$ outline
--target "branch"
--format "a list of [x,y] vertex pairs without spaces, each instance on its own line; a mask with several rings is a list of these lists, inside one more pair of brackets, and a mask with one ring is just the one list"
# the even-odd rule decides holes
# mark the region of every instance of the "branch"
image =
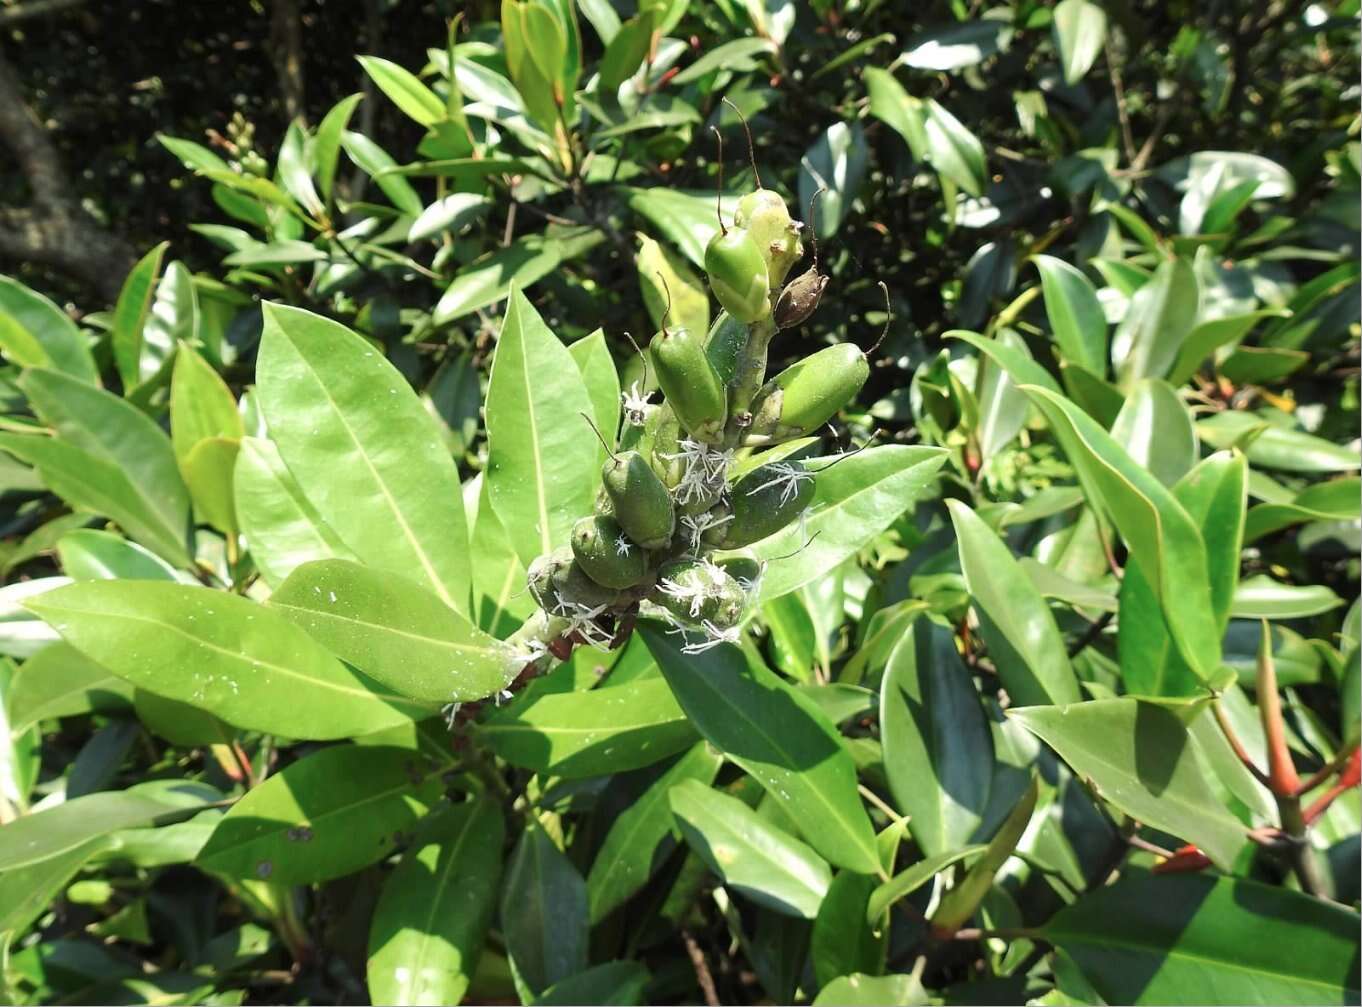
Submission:
[[50,204],[64,200],[65,180],[60,161],[43,125],[25,103],[19,83],[4,56],[0,53],[0,142],[10,149],[37,202]]

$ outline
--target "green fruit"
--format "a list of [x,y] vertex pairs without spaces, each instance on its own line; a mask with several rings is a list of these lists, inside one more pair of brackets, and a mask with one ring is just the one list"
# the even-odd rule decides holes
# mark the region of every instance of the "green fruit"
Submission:
[[749,334],[749,326],[726,312],[721,312],[713,324],[706,338],[705,347],[706,354],[722,382],[726,385],[734,379],[743,349],[747,346]]
[[716,564],[701,560],[682,560],[665,565],[659,572],[658,585],[648,598],[668,611],[680,621],[694,625],[708,622],[720,629],[727,629],[740,623],[748,598],[738,581]]
[[815,494],[815,477],[801,462],[778,462],[760,466],[731,486],[725,514],[731,519],[716,527],[704,539],[715,547],[728,549],[744,547],[781,531],[809,507]]
[[763,568],[763,563],[751,554],[744,554],[721,558],[715,561],[718,566],[740,583],[753,584],[759,581]]
[[607,461],[603,469],[603,491],[609,498],[614,516],[627,536],[645,549],[663,548],[669,543],[675,528],[675,513],[668,489],[639,452],[625,451]]
[[788,272],[804,253],[799,237],[799,227],[791,218],[784,200],[773,190],[759,189],[740,199],[734,220],[735,225],[746,229],[767,263],[770,290],[778,289]]
[[777,441],[806,435],[819,428],[856,396],[868,378],[870,369],[867,358],[855,344],[843,343],[822,350],[787,368],[764,386],[753,405],[754,420],[748,435],[755,440]]
[[571,549],[577,563],[595,583],[607,588],[622,590],[637,585],[647,573],[647,559],[643,549],[628,539],[620,524],[612,518],[598,515],[581,519],[574,525],[571,536]]
[[668,403],[664,403],[648,419],[640,452],[649,462],[651,467],[667,488],[674,488],[681,480],[684,474],[684,467],[679,454],[679,443],[681,436],[681,427],[676,415]]
[[709,443],[717,443],[722,439],[727,413],[727,398],[723,383],[708,358],[701,340],[685,329],[669,330],[664,327],[653,339],[649,349],[659,385],[677,418],[693,439]]
[[543,610],[553,615],[571,615],[576,607],[593,608],[613,606],[619,599],[618,592],[603,586],[592,580],[576,562],[571,547],[560,547],[551,553],[537,558],[531,563],[527,576],[530,592]]
[[714,236],[705,250],[705,266],[711,288],[723,308],[740,321],[751,323],[764,318],[770,311],[769,291],[770,287],[766,261],[757,245],[744,228],[732,227]]

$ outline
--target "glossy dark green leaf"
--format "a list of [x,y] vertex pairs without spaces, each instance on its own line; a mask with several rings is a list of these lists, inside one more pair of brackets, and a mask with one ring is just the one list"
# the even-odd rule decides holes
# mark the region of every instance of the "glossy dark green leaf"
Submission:
[[160,696],[142,689],[135,689],[133,695],[133,707],[138,719],[149,731],[173,744],[189,748],[230,743],[235,735],[233,729],[211,714],[190,704]]
[[1134,871],[1114,885],[1097,889],[1053,916],[1042,933],[1072,956],[1094,987],[1110,1003],[1153,1004],[1185,1003],[1213,997],[1217,1002],[1267,1005],[1285,1003],[1337,1004],[1356,1003],[1359,997],[1357,938],[1360,917],[1348,909],[1297,892],[1240,879],[1193,874],[1151,875]]
[[77,715],[93,711],[125,710],[132,696],[132,689],[127,683],[68,644],[59,642],[45,647],[22,665],[6,693],[6,701],[10,732],[15,735],[44,720]]
[[847,215],[864,179],[868,163],[868,153],[863,131],[859,123],[854,120],[850,123],[836,121],[807,149],[801,159],[798,185],[800,206],[808,206],[816,190],[824,190],[816,216],[816,233],[818,238],[825,239],[834,235]]
[[824,987],[838,977],[852,973],[876,974],[882,970],[887,949],[888,927],[881,927],[867,917],[867,904],[878,883],[873,877],[844,871],[834,877],[819,908],[813,927],[810,955],[816,979]]
[[995,54],[1006,41],[1009,34],[1007,24],[999,20],[968,21],[919,33],[908,40],[903,53],[899,59],[904,65],[925,70],[951,71],[978,64]]
[[[1064,358],[1100,376],[1106,375],[1108,361],[1107,340],[1107,323],[1093,284],[1081,270],[1060,259],[1040,254],[1034,260],[1040,272],[1047,316],[1056,341]],[[1093,6],[1084,0],[1075,0],[1087,6]]]
[[1047,603],[1000,537],[963,503],[950,500],[949,505],[966,583],[980,621],[980,629],[1003,683],[1014,702],[1024,705],[1075,702],[1081,697],[1063,639]]
[[740,650],[725,644],[693,657],[681,653],[680,644],[660,627],[649,625],[640,631],[681,706],[701,735],[760,782],[776,803],[796,822],[819,823],[807,836],[813,848],[835,865],[863,873],[879,873],[874,832],[858,794],[854,766],[836,730],[817,706],[761,665],[750,665]]
[[920,617],[901,637],[888,662],[881,685],[880,716],[884,764],[897,812],[910,816],[912,836],[921,849],[930,856],[965,845],[978,828],[988,800],[994,762],[991,738],[979,697],[955,649],[952,633]]
[[408,215],[417,216],[422,212],[423,204],[420,196],[407,179],[390,171],[397,166],[391,155],[363,133],[348,130],[341,133],[340,144],[350,158],[363,172],[371,177],[395,207]]
[[1239,583],[1228,614],[1235,618],[1271,619],[1282,620],[1315,616],[1342,606],[1346,603],[1326,584],[1293,585],[1280,583],[1266,574],[1258,574]]
[[1262,318],[1279,317],[1284,313],[1281,309],[1264,309],[1246,313],[1205,320],[1197,324],[1186,337],[1178,351],[1177,358],[1167,378],[1170,384],[1180,386],[1189,380],[1205,360],[1219,348],[1238,343]]
[[982,196],[989,182],[984,149],[977,137],[954,115],[933,98],[927,98],[925,104],[923,121],[926,149],[926,159],[936,171],[972,196]]
[[[151,313],[162,271],[165,253],[169,243],[163,242],[146,253],[133,268],[124,282],[114,310],[114,323],[111,341],[115,363],[124,387],[131,389],[140,382],[143,332]],[[225,163],[205,150],[205,154],[223,170],[227,170]],[[180,155],[173,147],[172,153]],[[171,141],[178,144],[184,141]]]
[[233,726],[299,738],[322,740],[360,734],[405,722],[423,709],[406,704],[340,664],[298,627],[260,604],[224,592],[172,583],[101,581],[73,584],[27,602],[26,606],[59,631],[69,642],[119,676],[150,691],[202,707]]
[[486,418],[489,445],[486,484],[491,502],[522,562],[528,566],[536,557],[567,543],[572,524],[592,509],[599,446],[580,414],[593,415],[593,403],[573,356],[550,331],[523,293],[516,292],[511,299],[497,346],[487,395]]
[[533,1001],[534,1007],[570,1007],[581,1004],[591,1004],[600,1007],[628,1007],[644,1002],[644,991],[650,978],[647,968],[637,961],[616,961],[595,965],[576,975],[555,983]]
[[471,580],[466,527],[457,473],[435,425],[402,375],[362,338],[336,322],[297,308],[268,304],[259,354],[257,395],[278,451],[318,514],[367,565],[412,577],[458,611],[467,612]]
[[1168,383],[1153,379],[1146,379],[1133,384],[1111,428],[1112,437],[1127,451],[1133,461],[1147,469],[1163,484],[1170,487],[1190,471],[1200,457],[1199,445],[1190,412]]
[[1284,427],[1248,412],[1227,409],[1197,423],[1197,431],[1203,441],[1218,449],[1241,447],[1254,467],[1301,473],[1325,473],[1350,471],[1362,467],[1362,457],[1354,447],[1342,445],[1292,427]]
[[[183,263],[174,261],[167,264],[155,287],[153,297],[136,345],[135,380],[131,383],[125,382],[125,390],[139,395],[142,388],[161,381],[172,362],[179,343],[195,344],[199,343],[199,307],[192,275]],[[128,364],[126,355],[120,358],[121,366]]]
[[333,654],[400,695],[434,705],[487,698],[504,688],[524,668],[510,647],[479,630],[424,587],[399,575],[378,571],[344,560],[322,560],[298,566],[270,598],[267,605],[298,625]]
[[392,102],[409,117],[421,125],[429,126],[445,118],[445,103],[411,72],[388,60],[376,56],[358,55],[358,59],[365,72]]
[[959,339],[976,348],[1004,369],[1017,385],[1036,385],[1059,394],[1061,388],[1048,371],[1026,354],[1021,352],[1010,344],[997,339],[986,338],[976,333],[960,330],[950,330],[943,334],[943,339]]
[[[1023,427],[1030,407],[1027,398],[1016,388],[1016,383],[1003,367],[990,356],[980,360],[976,394],[979,413],[977,433],[980,453],[983,458],[990,458],[1006,447],[1017,435]],[[1028,357],[1030,353],[1023,339],[1012,329],[1004,329],[997,336],[999,342]]]
[[864,548],[914,504],[934,483],[934,476],[947,458],[941,449],[917,446],[886,445],[867,449],[817,475],[815,496],[802,522],[798,522],[750,547],[759,558],[772,560],[761,581],[761,601],[770,601],[818,579]]
[[342,99],[328,111],[317,128],[311,153],[314,164],[314,171],[321,194],[329,202],[331,198],[342,135],[355,108],[362,99],[362,94],[354,94]]
[[557,269],[562,260],[560,242],[532,233],[464,268],[442,295],[435,308],[434,319],[437,323],[446,323],[504,300],[515,289],[522,290],[533,285]]
[[[614,431],[618,428],[621,406],[621,392],[619,375],[602,330],[598,329],[588,336],[573,343],[569,350],[580,372],[592,403],[592,411],[598,427],[607,441],[611,440]],[[606,460],[603,446],[598,457],[602,463]]]
[[[629,208],[653,224],[657,232],[666,238],[697,268],[704,269],[704,251],[709,241],[719,230],[719,223],[715,213],[715,195],[713,191],[693,192],[662,187],[652,187],[644,189],[627,189]],[[731,219],[734,202],[724,207],[724,219]]]
[[1206,545],[1196,525],[1176,498],[1145,470],[1136,464],[1105,430],[1063,398],[1039,388],[1025,388],[1046,417],[1069,458],[1076,467],[1089,502],[1105,511],[1127,544],[1132,562],[1145,576],[1161,606],[1175,642],[1191,668],[1205,679],[1214,673],[1219,663],[1220,636],[1211,603]]
[[367,971],[368,989],[373,1002],[398,1005],[439,1005],[460,1003],[472,979],[493,914],[502,867],[502,850],[505,829],[501,809],[488,801],[474,801],[435,812],[421,824],[419,836],[384,885],[370,928]]
[[1162,378],[1173,367],[1182,344],[1192,330],[1198,311],[1199,295],[1196,276],[1189,262],[1175,257],[1161,263],[1150,281],[1134,293],[1125,317],[1118,326],[1112,340],[1112,354],[1119,386],[1127,391],[1142,377]]
[[893,877],[877,886],[867,901],[866,911],[869,922],[878,921],[894,902],[906,897],[930,881],[938,874],[957,863],[984,851],[987,847],[981,843],[953,849],[924,858]]
[[325,522],[303,493],[272,441],[247,436],[241,443],[234,474],[235,511],[255,563],[265,582],[278,587],[299,564],[326,559],[356,559],[354,553]]
[[413,242],[438,237],[447,233],[456,234],[489,212],[492,206],[491,200],[480,194],[456,192],[437,200],[427,207],[411,226],[407,239]]
[[1062,707],[1036,707],[1008,710],[1008,714],[1056,750],[1076,773],[1091,780],[1102,798],[1139,821],[1196,844],[1221,868],[1228,870],[1246,841],[1245,828],[1217,800],[1202,776],[1193,747],[1195,743],[1178,717],[1166,707],[1130,698],[1086,702]]
[[440,793],[440,786],[413,752],[403,749],[341,744],[312,753],[271,776],[251,790],[224,815],[196,859],[197,866],[235,878],[265,880],[284,885],[310,884],[349,874],[388,855]]
[[1358,501],[1362,501],[1362,482],[1356,477],[1343,477],[1315,484],[1304,489],[1289,502],[1271,502],[1258,505],[1249,510],[1243,539],[1248,543],[1293,525],[1313,521],[1356,521],[1361,515]]
[[29,865],[0,872],[0,943],[16,943],[44,912],[76,873],[107,840],[103,834],[56,856]]
[[506,948],[523,983],[535,996],[587,968],[588,907],[585,883],[576,868],[541,827],[531,824],[520,837],[506,872],[500,906],[500,917]]
[[678,783],[670,792],[670,806],[687,842],[728,887],[779,913],[813,919],[832,879],[826,862],[808,846],[768,822],[741,800],[714,790],[694,779]]
[[0,349],[11,362],[22,367],[42,367],[58,370],[89,383],[98,383],[97,371],[85,339],[71,318],[49,299],[12,278],[0,275]]
[[545,693],[495,712],[477,729],[480,736],[501,757],[512,764],[566,778],[612,774],[651,765],[691,746],[695,740],[695,731],[663,679],[652,677],[583,692]]
[[694,746],[662,774],[630,807],[615,818],[593,862],[587,878],[591,922],[599,922],[645,886],[676,845],[674,822],[669,801],[670,790],[682,781],[693,779],[704,785],[711,784],[722,762],[721,757],[703,742]]

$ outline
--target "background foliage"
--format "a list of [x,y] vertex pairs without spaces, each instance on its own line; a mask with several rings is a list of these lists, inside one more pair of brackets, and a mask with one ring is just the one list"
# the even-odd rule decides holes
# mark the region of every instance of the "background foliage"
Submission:
[[[0,978],[13,1002],[701,1002],[1357,1002],[1358,995],[1358,5],[1102,3],[936,4],[520,0],[499,4],[93,4],[0,3],[0,196],[3,572],[0,600]],[[519,651],[526,564],[590,506],[601,455],[577,412],[614,429],[619,392],[648,379],[625,334],[650,335],[671,292],[674,319],[703,332],[717,314],[703,275],[718,185],[726,216],[759,174],[804,220],[831,281],[820,310],[772,346],[777,369],[834,342],[882,343],[865,389],[808,457],[879,439],[820,485],[806,550],[792,533],[756,545],[770,563],[743,642],[694,656],[649,620],[615,652],[582,647],[551,671]],[[540,526],[506,473],[539,480],[557,510]],[[522,436],[532,413],[555,447]],[[725,137],[722,184],[710,126]],[[751,122],[753,166],[735,113]]]

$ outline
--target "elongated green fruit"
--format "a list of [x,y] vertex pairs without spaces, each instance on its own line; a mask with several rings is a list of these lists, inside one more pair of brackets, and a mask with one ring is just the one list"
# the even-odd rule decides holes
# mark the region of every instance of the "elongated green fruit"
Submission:
[[666,486],[640,453],[633,451],[621,452],[605,463],[602,474],[604,492],[611,502],[613,515],[627,537],[646,549],[664,548],[670,541],[675,528],[675,510]]
[[740,548],[761,540],[782,530],[808,508],[815,494],[815,476],[799,462],[780,462],[760,466],[740,479],[731,487],[728,500],[725,505],[727,521],[715,524],[704,540],[718,548]]
[[717,565],[733,578],[741,583],[753,584],[757,582],[761,576],[763,563],[751,554],[740,554],[719,559],[715,561]]
[[738,363],[749,337],[749,326],[722,310],[712,325],[706,338],[705,347],[706,354],[722,382],[726,385],[733,381],[737,371]]
[[708,622],[721,629],[728,629],[740,622],[748,598],[739,582],[720,567],[705,560],[682,560],[664,565],[659,572],[658,585],[648,597],[682,621],[695,625]]
[[628,538],[620,524],[612,518],[599,515],[580,519],[574,525],[570,541],[572,551],[577,563],[593,581],[604,587],[620,591],[634,586],[642,581],[647,571],[647,559],[643,549]]
[[744,228],[732,227],[713,237],[705,250],[705,267],[712,290],[724,309],[741,321],[751,323],[765,317],[770,311],[770,287],[766,261],[757,245]]
[[727,414],[727,397],[723,382],[710,362],[700,338],[683,329],[669,330],[664,327],[650,342],[650,355],[653,361],[658,383],[677,418],[692,438],[709,444],[721,441]]
[[654,415],[649,417],[645,430],[644,441],[647,451],[640,451],[667,488],[674,488],[680,481],[684,473],[684,467],[679,454],[679,443],[681,436],[681,425],[669,403],[664,402]]
[[802,257],[803,249],[799,236],[799,227],[791,217],[784,201],[777,192],[765,189],[759,189],[741,198],[734,218],[735,226],[746,229],[767,263],[769,290],[778,290],[790,269]]
[[824,349],[787,368],[764,386],[753,405],[754,420],[750,432],[752,440],[783,440],[808,434],[820,427],[830,419],[860,391],[869,376],[869,361],[855,344],[843,343]]
[[564,546],[534,560],[527,571],[529,590],[542,609],[552,615],[571,615],[576,607],[595,608],[602,606],[613,606],[619,599],[618,591],[604,587],[591,579],[575,560],[572,549]]

